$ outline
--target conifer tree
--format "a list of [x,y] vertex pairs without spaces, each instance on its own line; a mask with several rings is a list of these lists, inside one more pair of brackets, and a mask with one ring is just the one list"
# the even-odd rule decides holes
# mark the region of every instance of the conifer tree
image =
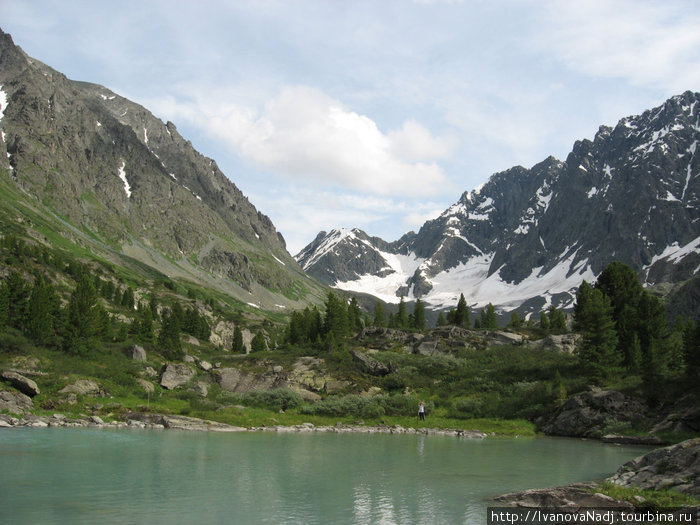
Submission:
[[413,327],[418,330],[421,331],[425,330],[426,326],[426,317],[425,306],[423,302],[418,297],[414,306],[413,317]]
[[468,328],[470,327],[470,313],[469,308],[466,303],[463,293],[461,293],[454,316],[454,320],[453,323],[457,326]]
[[97,294],[92,280],[86,272],[77,283],[76,287],[71,295],[68,305],[68,321],[71,333],[71,336],[81,341],[87,341],[97,336],[100,327],[101,319],[100,309],[97,300]]
[[381,301],[377,301],[375,307],[374,313],[373,324],[376,327],[384,327],[387,323],[385,310],[383,305]]
[[509,322],[508,326],[515,330],[518,330],[522,325],[522,321],[517,311],[514,310],[511,314],[510,322]]
[[23,277],[17,271],[12,271],[6,281],[8,289],[8,300],[9,306],[7,324],[15,328],[21,329],[25,316],[27,304],[29,297],[29,289]]
[[8,323],[10,303],[9,298],[9,289],[6,282],[4,281],[0,283],[0,330],[2,330]]
[[691,321],[686,326],[683,332],[683,344],[685,367],[685,372],[688,377],[700,382],[700,323]]
[[659,299],[653,296],[646,291],[641,292],[638,307],[638,333],[641,353],[642,376],[646,390],[652,401],[656,400],[656,393],[663,378],[667,371],[670,356],[668,340],[668,326],[663,305]]
[[246,353],[246,349],[244,345],[243,338],[243,334],[241,329],[237,324],[234,329],[232,344],[232,352],[237,353]]
[[267,350],[267,344],[264,336],[262,331],[258,331],[251,341],[251,352],[259,352]]
[[436,326],[440,327],[445,326],[448,324],[447,320],[444,315],[445,314],[441,311],[440,311],[436,322]]
[[348,321],[347,308],[344,302],[337,297],[333,292],[328,292],[326,303],[326,315],[324,321],[324,333],[333,332],[335,338],[339,341],[344,339],[348,333]]
[[579,352],[579,357],[584,368],[588,370],[593,377],[600,379],[607,377],[610,373],[612,368],[621,363],[616,349],[617,345],[617,335],[615,329],[615,324],[612,316],[613,310],[608,297],[598,289],[594,289],[588,297],[584,307],[577,312],[577,325],[582,333],[583,339]]
[[488,330],[493,331],[498,329],[497,317],[495,311],[494,306],[490,303],[489,303],[486,310],[486,314],[485,319],[486,319],[485,328]]
[[159,347],[163,350],[166,356],[170,358],[179,358],[182,353],[182,345],[180,336],[181,332],[181,328],[180,321],[173,311],[163,312],[161,327],[157,342]]
[[353,296],[348,307],[348,321],[349,327],[351,331],[357,331],[361,330],[362,326],[362,312],[358,303],[357,298]]
[[551,305],[548,310],[549,322],[550,330],[554,331],[552,332],[562,333],[567,331],[566,320],[564,315],[562,311],[558,309],[553,305]]
[[402,329],[406,329],[409,325],[408,320],[408,316],[405,303],[403,295],[401,296],[398,308],[396,319],[397,328]]
[[540,319],[539,324],[541,329],[544,331],[548,332],[550,328],[550,323],[549,318],[546,312],[544,311],[540,313]]
[[151,309],[147,307],[141,309],[141,318],[139,323],[138,332],[139,337],[144,341],[149,342],[153,341],[153,319]]
[[45,281],[45,279],[40,275],[36,277],[28,302],[27,311],[26,327],[27,335],[35,342],[41,344],[48,344],[54,337],[54,327],[55,317],[60,303],[51,285]]

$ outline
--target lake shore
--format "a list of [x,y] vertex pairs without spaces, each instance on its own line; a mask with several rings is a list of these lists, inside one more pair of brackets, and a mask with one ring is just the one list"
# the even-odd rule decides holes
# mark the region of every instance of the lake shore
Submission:
[[420,428],[404,427],[400,425],[371,425],[357,424],[315,425],[311,423],[304,423],[297,425],[280,425],[241,427],[214,421],[185,416],[133,412],[128,414],[125,421],[104,421],[98,416],[89,416],[82,418],[69,418],[61,414],[55,414],[51,416],[42,416],[28,415],[21,418],[0,414],[0,428],[101,428],[124,429],[166,429],[213,432],[310,432],[343,433],[443,435],[471,439],[482,439],[496,434],[488,434],[479,430],[471,429]]

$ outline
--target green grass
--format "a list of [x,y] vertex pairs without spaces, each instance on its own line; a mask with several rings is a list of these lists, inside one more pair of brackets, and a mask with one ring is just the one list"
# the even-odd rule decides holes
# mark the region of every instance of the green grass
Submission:
[[688,494],[683,494],[670,490],[645,490],[637,488],[623,487],[610,482],[606,482],[595,487],[594,491],[604,494],[617,500],[629,502],[638,507],[651,508],[662,508],[691,506],[700,505],[700,500]]

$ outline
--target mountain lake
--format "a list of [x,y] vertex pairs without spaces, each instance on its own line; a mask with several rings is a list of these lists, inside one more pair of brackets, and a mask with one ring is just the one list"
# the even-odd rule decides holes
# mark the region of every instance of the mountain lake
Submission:
[[143,430],[74,429],[25,429],[0,430],[0,489],[3,523],[62,524],[139,524],[358,523],[446,523],[484,524],[490,497],[510,491],[601,479],[612,474],[625,462],[649,450],[644,447],[603,444],[595,441],[549,437],[466,439],[445,436],[365,434],[243,432],[231,433]]

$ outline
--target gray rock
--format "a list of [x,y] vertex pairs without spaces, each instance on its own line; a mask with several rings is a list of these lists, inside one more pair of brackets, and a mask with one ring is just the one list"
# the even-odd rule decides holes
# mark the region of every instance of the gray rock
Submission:
[[655,436],[639,436],[631,435],[610,434],[600,437],[601,441],[605,443],[620,444],[625,444],[646,445],[657,446],[662,444],[661,439]]
[[512,345],[521,345],[523,342],[523,336],[519,334],[501,331],[487,332],[487,341],[489,344]]
[[35,382],[16,372],[8,370],[4,370],[0,375],[2,380],[10,384],[25,395],[33,397],[41,392]]
[[203,398],[207,397],[208,393],[208,386],[207,384],[202,382],[197,382],[193,387],[193,391],[198,395]]
[[624,464],[608,481],[626,487],[635,487],[643,489],[669,489],[692,495],[696,497],[700,496],[700,438],[695,438],[671,446],[655,449]]
[[542,426],[542,430],[550,435],[597,438],[601,436],[606,425],[612,422],[626,422],[633,423],[643,420],[648,412],[648,408],[641,402],[616,391],[611,390],[607,391],[597,388],[593,388],[588,391],[577,394],[568,399],[551,420]]
[[562,509],[566,508],[577,509],[581,507],[618,507],[633,508],[630,503],[621,503],[605,495],[593,492],[594,483],[577,483],[571,485],[538,489],[533,489],[500,495],[493,498],[499,505],[521,507],[531,507],[535,508],[546,507]]
[[138,361],[147,361],[147,355],[145,349],[138,345],[132,345],[129,350],[131,359]]
[[100,388],[98,384],[91,380],[81,379],[70,385],[69,385],[60,390],[59,393],[64,394],[86,395],[97,396],[104,395],[104,391]]
[[188,383],[195,375],[195,371],[190,367],[185,364],[169,363],[165,365],[162,373],[160,383],[163,388],[170,389],[176,389]]
[[148,393],[153,393],[155,390],[155,385],[151,382],[147,380],[139,378],[135,381]]
[[209,371],[213,368],[212,364],[206,361],[202,360],[201,359],[198,363],[199,367],[204,371],[208,372]]
[[365,370],[371,375],[382,376],[386,375],[392,372],[391,367],[375,359],[363,352],[351,348],[350,353],[354,360],[362,364]]
[[582,339],[582,334],[569,333],[571,334],[549,335],[542,339],[528,342],[527,345],[530,348],[543,348],[558,352],[567,353],[572,354],[580,346]]
[[32,399],[28,396],[19,392],[0,391],[0,410],[6,410],[9,412],[17,414],[23,414],[30,411],[33,407]]
[[231,392],[241,393],[250,391],[265,390],[287,386],[285,380],[272,372],[261,374],[254,374],[231,367],[218,369],[215,375],[217,381],[222,389]]

